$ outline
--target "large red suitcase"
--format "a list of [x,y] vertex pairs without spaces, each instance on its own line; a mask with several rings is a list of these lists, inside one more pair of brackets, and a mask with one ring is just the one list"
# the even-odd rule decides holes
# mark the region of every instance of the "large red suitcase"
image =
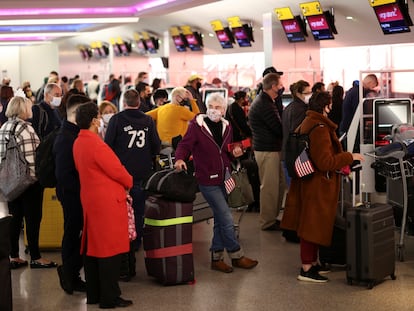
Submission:
[[193,204],[169,201],[157,196],[149,196],[145,204],[145,212],[143,240],[145,263],[148,275],[155,277],[159,282],[165,285],[171,285],[194,282],[194,269],[192,249],[192,220]]

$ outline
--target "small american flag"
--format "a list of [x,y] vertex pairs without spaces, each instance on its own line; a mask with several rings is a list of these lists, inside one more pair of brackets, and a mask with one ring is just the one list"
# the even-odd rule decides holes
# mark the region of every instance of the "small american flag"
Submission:
[[304,149],[300,154],[295,161],[295,168],[297,176],[300,178],[311,174],[314,173],[314,168],[308,156],[306,149]]
[[228,168],[226,171],[224,183],[227,194],[231,193],[234,189],[235,189],[236,185],[235,181],[229,172]]

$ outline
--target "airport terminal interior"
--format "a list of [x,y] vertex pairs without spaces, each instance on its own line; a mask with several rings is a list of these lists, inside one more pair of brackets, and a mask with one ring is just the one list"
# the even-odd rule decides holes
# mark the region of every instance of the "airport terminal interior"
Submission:
[[[394,134],[394,124],[413,124],[414,72],[414,57],[413,29],[414,0],[325,0],[308,2],[295,0],[185,0],[145,1],[132,0],[70,1],[30,1],[0,0],[0,82],[8,81],[14,90],[29,84],[34,92],[42,87],[44,78],[52,71],[57,71],[60,77],[81,78],[86,88],[95,73],[100,84],[99,105],[111,74],[119,78],[123,92],[133,86],[139,72],[147,73],[149,82],[158,77],[169,94],[174,87],[185,85],[191,75],[204,82],[201,90],[204,98],[219,90],[229,101],[236,91],[246,90],[253,98],[265,68],[272,66],[283,73],[282,79],[285,89],[282,104],[286,107],[292,99],[289,86],[302,78],[312,85],[317,82],[338,83],[346,91],[367,75],[374,74],[378,77],[377,97],[361,100],[344,141],[351,147],[360,137],[360,151],[367,155],[357,185],[361,194],[353,204],[363,201],[389,203],[397,207],[398,211],[411,209],[402,236],[399,227],[394,227],[395,247],[395,280],[388,275],[371,289],[366,283],[348,284],[345,265],[332,265],[327,284],[297,281],[301,265],[299,244],[286,241],[281,232],[261,230],[258,211],[231,210],[235,219],[240,219],[239,240],[247,256],[258,260],[258,265],[250,270],[235,268],[231,274],[211,270],[210,246],[213,230],[213,218],[197,221],[192,226],[195,282],[165,287],[146,273],[143,248],[136,252],[136,276],[127,282],[120,281],[122,297],[134,301],[129,310],[163,310],[192,311],[205,310],[266,311],[270,310],[293,311],[381,311],[414,309],[414,214],[412,189],[414,170],[413,151],[410,159],[400,152],[397,161],[387,162],[374,170],[371,166],[377,159],[372,154],[375,148],[388,145],[388,136]],[[36,269],[22,267],[11,270],[13,311],[72,311],[99,310],[98,304],[86,304],[85,293],[66,294],[60,286],[57,269]],[[61,264],[61,250],[57,246],[41,248],[42,256]],[[22,231],[20,243],[20,257],[30,261],[30,256],[24,253],[26,242]],[[403,143],[414,145],[414,135]],[[414,134],[414,127],[409,127],[409,133]]]
[[[387,277],[370,291],[365,284],[351,286],[347,284],[344,267],[334,266],[331,272],[325,275],[330,279],[328,283],[321,284],[301,282],[296,279],[300,268],[299,244],[287,243],[279,231],[260,231],[257,213],[245,213],[240,224],[240,241],[247,255],[258,260],[259,264],[252,270],[235,269],[232,273],[227,274],[211,270],[209,248],[212,235],[212,222],[203,221],[193,225],[194,266],[196,283],[190,285],[162,286],[146,274],[142,250],[137,252],[137,275],[129,282],[120,282],[122,297],[133,300],[134,304],[127,309],[134,310],[178,310],[182,311],[205,310],[224,310],[251,311],[255,310],[266,311],[270,310],[293,311],[329,311],[333,310],[376,311],[404,310],[411,311],[414,305],[414,237],[407,237],[406,242],[405,262],[401,262],[396,259],[396,280]],[[14,311],[67,311],[100,310],[97,305],[86,305],[85,294],[76,292],[72,295],[68,295],[60,288],[56,269],[37,269],[23,268],[12,271]],[[46,257],[60,262],[60,251],[42,252]],[[396,241],[400,235],[396,232]]]

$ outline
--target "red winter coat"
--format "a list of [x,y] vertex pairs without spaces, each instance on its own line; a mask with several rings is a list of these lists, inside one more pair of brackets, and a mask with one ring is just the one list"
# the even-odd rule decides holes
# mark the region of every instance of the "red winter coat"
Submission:
[[100,257],[109,257],[129,251],[128,224],[128,220],[126,204],[126,189],[130,189],[133,183],[132,178],[129,174],[113,151],[102,140],[98,135],[88,130],[81,130],[73,145],[73,153],[75,165],[79,173],[81,189],[81,199],[83,210],[84,222],[81,249],[82,254],[86,251],[87,256]]
[[281,227],[286,229],[297,230],[298,236],[313,243],[326,246],[330,245],[331,241],[339,194],[340,182],[340,176],[336,171],[353,162],[353,158],[351,153],[343,151],[335,132],[337,127],[332,121],[325,117],[320,113],[308,110],[305,118],[301,125],[301,133],[308,133],[313,126],[321,122],[325,126],[317,127],[311,132],[309,137],[310,141],[310,156],[315,167],[315,174],[309,179],[299,179],[293,178],[291,182],[286,201]]

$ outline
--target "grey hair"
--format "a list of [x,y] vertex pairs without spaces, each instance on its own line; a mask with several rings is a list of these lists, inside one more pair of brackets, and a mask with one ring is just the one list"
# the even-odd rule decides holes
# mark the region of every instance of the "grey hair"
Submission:
[[219,103],[226,111],[227,105],[226,101],[225,99],[221,93],[217,92],[216,93],[212,93],[208,98],[208,100],[206,103],[206,108],[212,102]]
[[61,89],[59,85],[55,83],[49,83],[45,86],[44,91],[44,95],[45,97],[47,93],[48,94],[52,92],[55,87],[59,88],[60,89]]

